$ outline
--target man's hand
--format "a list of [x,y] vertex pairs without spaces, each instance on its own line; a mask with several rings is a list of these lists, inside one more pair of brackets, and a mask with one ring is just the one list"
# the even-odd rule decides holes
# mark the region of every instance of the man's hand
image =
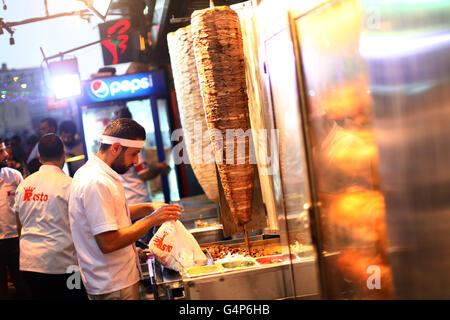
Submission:
[[181,207],[179,205],[171,204],[162,204],[161,206],[148,216],[148,217],[152,219],[154,225],[160,225],[167,221],[174,220],[174,221],[179,219],[181,211]]
[[164,161],[156,164],[151,164],[148,166],[148,170],[146,170],[138,174],[141,180],[146,181],[151,180],[157,177],[161,174],[167,175],[170,172],[171,168]]
[[151,227],[159,225],[167,221],[176,220],[179,218],[181,210],[180,206],[172,204],[165,204],[160,207],[151,214],[127,227],[116,230],[108,231],[95,235],[95,239],[101,251],[105,254],[118,250],[134,243],[146,233]]
[[140,262],[141,263],[145,263],[147,259],[147,255],[142,248],[136,247],[136,251],[138,255]]
[[154,211],[158,209],[163,206],[167,205],[167,203],[161,202],[152,202],[151,204],[153,208],[153,212]]
[[169,166],[164,162],[159,162],[156,166],[160,173],[161,174],[167,175],[171,171],[171,167]]

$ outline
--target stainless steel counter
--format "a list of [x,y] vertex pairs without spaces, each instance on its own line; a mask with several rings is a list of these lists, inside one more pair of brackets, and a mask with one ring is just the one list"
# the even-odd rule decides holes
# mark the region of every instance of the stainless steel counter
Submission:
[[[316,262],[313,257],[299,259],[292,264],[275,264],[264,266],[252,267],[193,277],[182,277],[180,273],[163,267],[156,261],[149,262],[153,271],[152,282],[154,286],[154,298],[163,300],[170,299],[207,300],[237,300],[290,299],[319,299],[315,266]],[[290,268],[294,269],[296,274],[302,276],[295,279],[290,278]],[[293,292],[298,292],[295,298]],[[295,290],[291,285],[294,284]]]

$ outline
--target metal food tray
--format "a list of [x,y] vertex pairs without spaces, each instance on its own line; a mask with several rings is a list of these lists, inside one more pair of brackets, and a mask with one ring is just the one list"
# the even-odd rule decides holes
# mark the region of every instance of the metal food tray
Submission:
[[216,226],[201,227],[203,228],[188,229],[188,231],[192,234],[199,244],[221,241],[224,239],[223,229],[223,225],[214,225]]
[[[308,259],[298,259],[291,264],[289,262],[255,266],[229,270],[212,274],[203,275],[190,278],[186,277],[183,278],[184,290],[184,295],[185,299],[196,300],[226,300],[230,299],[235,300],[271,300],[276,299],[309,298],[318,298],[319,291],[315,266],[316,261],[312,257]],[[302,274],[302,277],[295,277],[295,292],[291,282],[290,271],[290,267]]]

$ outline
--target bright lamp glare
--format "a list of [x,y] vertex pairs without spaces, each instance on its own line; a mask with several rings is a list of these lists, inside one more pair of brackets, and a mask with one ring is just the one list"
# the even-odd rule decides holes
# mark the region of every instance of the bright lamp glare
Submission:
[[111,2],[111,0],[94,0],[92,6],[93,8],[99,12],[102,16],[106,16]]
[[62,99],[70,97],[77,96],[81,94],[81,88],[80,79],[77,74],[64,74],[58,75],[53,77],[52,82],[52,89],[57,99]]
[[91,1],[87,3],[87,6],[90,11],[102,21],[105,22],[107,17],[110,6],[112,2],[112,0],[91,0]]
[[81,87],[80,74],[79,76],[77,58],[63,60],[51,62],[49,63],[50,81],[51,88],[54,94],[56,99],[62,99],[81,95],[82,92]]

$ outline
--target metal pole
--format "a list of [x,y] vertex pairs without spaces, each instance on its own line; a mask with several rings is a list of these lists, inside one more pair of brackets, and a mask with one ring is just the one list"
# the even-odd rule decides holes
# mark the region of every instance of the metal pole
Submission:
[[[155,97],[151,96],[150,101],[154,126],[155,130],[155,139],[157,147],[158,159],[160,162],[165,161],[165,151],[161,132],[161,128],[159,120],[159,115],[158,111],[157,104]],[[170,198],[170,189],[167,175],[160,175],[161,178],[164,196],[166,203],[170,203],[171,199]]]

